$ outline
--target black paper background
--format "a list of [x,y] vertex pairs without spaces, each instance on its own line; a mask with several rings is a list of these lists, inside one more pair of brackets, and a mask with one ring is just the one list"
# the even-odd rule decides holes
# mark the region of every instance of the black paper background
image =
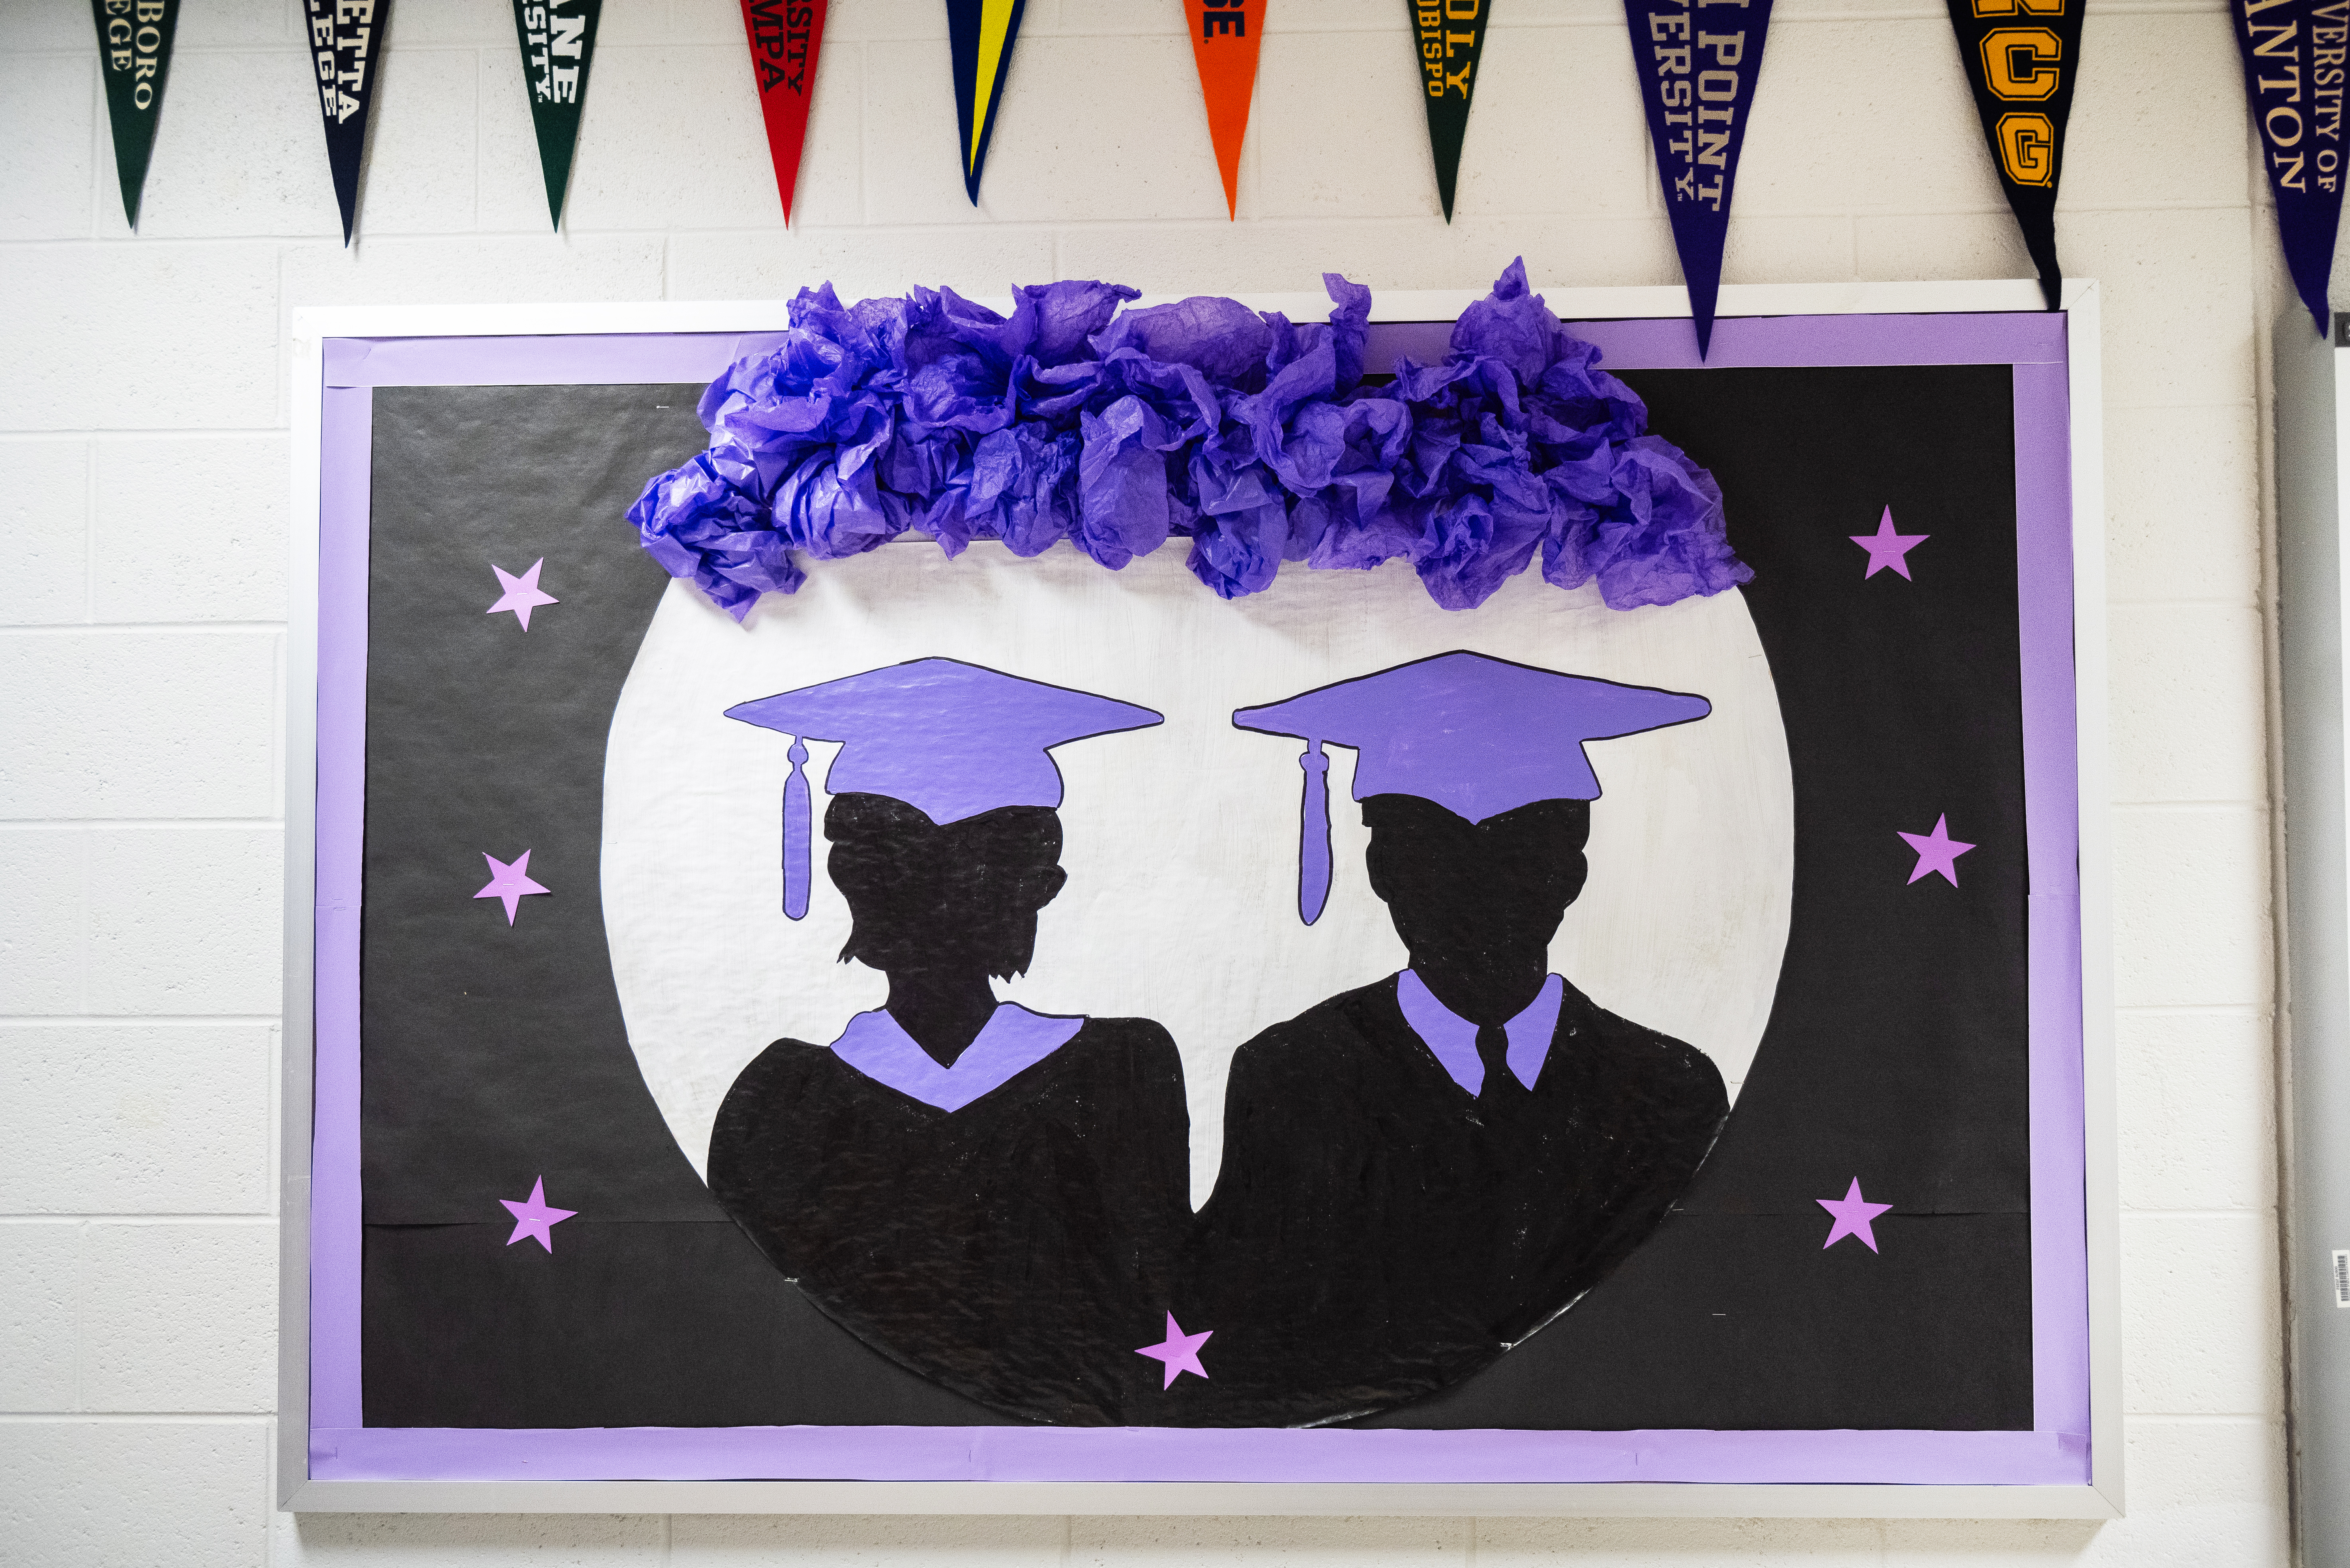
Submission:
[[[1794,919],[1774,1014],[1723,1137],[1680,1210],[1615,1276],[1492,1368],[1446,1394],[1363,1425],[1563,1428],[2029,1428],[2031,1416],[2022,813],[2010,373],[2003,366],[1627,372],[1663,432],[1715,472],[1754,582],[1744,590],[1778,685],[1795,774]],[[666,579],[619,518],[647,477],[701,447],[692,388],[385,389],[376,393],[363,987],[366,1420],[371,1425],[993,1424],[1001,1419],[912,1376],[817,1314],[722,1217],[671,1141],[629,1055],[613,991],[597,896],[603,750],[613,704]],[[557,1252],[507,1246],[499,1198],[523,1198],[544,1174],[551,1203],[582,1212],[556,1228]],[[1895,1210],[1877,1220],[1879,1254],[1849,1241],[1824,1252],[1827,1199],[1854,1179]],[[550,896],[529,898],[511,931],[495,900],[450,902],[524,846]],[[1963,841],[1960,885],[1905,882],[1915,858],[1895,831],[1926,832],[1942,812]],[[527,634],[482,609],[497,596],[490,562],[516,573],[543,555],[549,594]],[[1866,568],[1855,545],[1890,504],[1899,532],[1932,535],[1909,555],[1915,581]]]

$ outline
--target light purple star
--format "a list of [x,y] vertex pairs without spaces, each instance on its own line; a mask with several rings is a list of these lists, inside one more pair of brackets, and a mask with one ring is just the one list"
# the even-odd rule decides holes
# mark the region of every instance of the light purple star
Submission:
[[1846,1236],[1856,1237],[1873,1252],[1878,1251],[1872,1228],[1874,1219],[1891,1209],[1892,1205],[1868,1202],[1863,1198],[1860,1184],[1856,1177],[1843,1199],[1814,1199],[1834,1217],[1834,1224],[1822,1250],[1831,1247]]
[[485,853],[483,857],[493,873],[491,881],[473,897],[476,898],[497,898],[503,902],[510,927],[515,923],[519,898],[530,895],[547,894],[552,891],[527,877],[527,868],[531,851],[526,849],[511,864],[504,863]]
[[494,564],[493,568],[504,591],[502,597],[484,613],[494,614],[507,611],[515,613],[524,631],[527,632],[533,608],[561,602],[539,589],[538,579],[544,562],[543,556],[519,576],[514,576]]
[[510,1247],[527,1237],[537,1241],[544,1250],[551,1253],[551,1227],[575,1215],[577,1211],[557,1209],[547,1205],[545,1199],[543,1176],[536,1180],[529,1199],[523,1201],[500,1199],[501,1204],[510,1210],[515,1220],[515,1229],[505,1244]]
[[1206,1380],[1208,1376],[1199,1359],[1199,1350],[1215,1331],[1203,1331],[1195,1334],[1185,1334],[1170,1312],[1166,1318],[1166,1339],[1159,1344],[1139,1349],[1138,1354],[1161,1361],[1164,1365],[1165,1376],[1162,1389],[1170,1388],[1180,1375],[1188,1371]]
[[1914,580],[1906,562],[1907,552],[1931,535],[1906,535],[1895,532],[1888,505],[1884,512],[1876,535],[1847,536],[1868,552],[1869,559],[1864,580],[1885,569],[1892,569],[1908,580]]
[[1930,874],[1939,874],[1953,887],[1957,886],[1954,861],[1977,845],[1952,840],[1947,833],[1947,816],[1939,815],[1931,834],[1922,836],[1897,830],[1898,834],[1919,857],[1908,880],[1910,885]]

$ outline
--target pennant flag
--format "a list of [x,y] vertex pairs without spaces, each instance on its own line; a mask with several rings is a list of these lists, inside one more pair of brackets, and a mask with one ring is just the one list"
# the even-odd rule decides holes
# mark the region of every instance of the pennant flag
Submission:
[[961,155],[968,197],[975,207],[983,168],[1024,6],[1024,0],[946,0],[961,139]]
[[1709,353],[1736,171],[1755,96],[1773,0],[1737,0],[1738,10],[1708,15],[1706,0],[1624,0],[1659,179],[1690,303],[1700,358]]
[[552,225],[558,228],[575,149],[602,0],[513,0],[515,25]]
[[135,230],[170,64],[181,0],[91,0],[99,42],[100,60],[120,184],[127,222]]
[[1947,0],[1958,43],[2000,179],[2036,269],[2048,309],[2059,307],[2062,284],[2053,224],[2065,130],[2073,99],[2085,0]]
[[743,0],[744,26],[784,214],[787,226],[791,216],[828,0]]
[[2230,0],[2234,24],[2260,145],[2274,194],[2280,235],[2296,291],[2314,317],[2320,337],[2328,336],[2328,287],[2343,199],[2344,150],[2342,139],[2345,48],[2350,48],[2350,8],[2340,0]]
[[1212,142],[1228,202],[1228,218],[1235,218],[1238,166],[1249,116],[1267,0],[1181,0],[1187,17]]
[[1475,82],[1474,78],[1490,16],[1492,0],[1404,0],[1413,24],[1423,85],[1431,149],[1443,212],[1448,223],[1453,213],[1458,169]]
[[353,234],[367,125],[391,0],[305,0],[307,39],[321,97],[324,133],[346,245]]

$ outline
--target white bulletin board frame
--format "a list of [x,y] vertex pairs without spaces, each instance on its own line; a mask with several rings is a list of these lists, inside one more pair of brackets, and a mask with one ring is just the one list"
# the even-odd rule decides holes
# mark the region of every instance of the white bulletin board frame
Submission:
[[[772,332],[789,325],[785,302],[364,307],[296,310],[292,322],[293,462],[287,692],[284,1044],[282,1061],[280,1366],[275,1501],[291,1511],[702,1512],[1981,1518],[2116,1518],[2123,1509],[2108,798],[2105,525],[2097,285],[2078,279],[2065,283],[2079,873],[2083,1195],[2086,1263],[2088,1482],[2076,1485],[1942,1485],[1607,1481],[1602,1483],[1236,1481],[334,1480],[311,1475],[312,1205],[318,894],[317,825],[321,485],[329,340]],[[2036,312],[2042,304],[2036,282],[2024,281],[1724,286],[1720,318]],[[1687,317],[1688,299],[1680,287],[1544,289],[1552,309],[1566,322]],[[1375,296],[1373,322],[1450,321],[1479,294],[1397,291]],[[1329,307],[1319,295],[1240,295],[1249,306],[1318,320]],[[850,280],[835,280],[845,299],[873,293]]]

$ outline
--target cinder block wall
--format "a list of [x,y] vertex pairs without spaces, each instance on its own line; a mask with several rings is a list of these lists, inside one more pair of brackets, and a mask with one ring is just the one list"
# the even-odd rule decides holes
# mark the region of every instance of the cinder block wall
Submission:
[[[2112,581],[2129,1520],[2103,1527],[2007,1523],[288,1517],[271,1513],[275,1117],[288,312],[306,304],[779,296],[828,276],[847,292],[1107,275],[1154,291],[1304,290],[1326,268],[1386,287],[1476,287],[1518,253],[1550,285],[1677,282],[1614,0],[1504,0],[1469,135],[1455,223],[1437,214],[1402,7],[1388,0],[1274,0],[1236,224],[1227,221],[1173,0],[1031,0],[979,213],[961,194],[941,8],[932,0],[837,0],[827,36],[796,229],[782,228],[733,0],[609,0],[564,234],[549,235],[507,7],[494,0],[397,0],[358,246],[341,248],[294,0],[193,0],[186,5],[140,236],[127,234],[116,193],[89,14],[78,0],[0,0],[0,1563],[36,1564],[524,1564],[1273,1563],[1935,1563],[2271,1564],[2286,1559],[2275,1214],[2264,430],[2266,328],[2284,300],[2224,6],[2210,0],[2132,0],[2092,6],[2058,231],[2072,272],[2103,279]],[[1927,0],[1780,0],[1730,240],[1731,282],[2023,276],[2029,269],[1985,157],[1942,7]]]

